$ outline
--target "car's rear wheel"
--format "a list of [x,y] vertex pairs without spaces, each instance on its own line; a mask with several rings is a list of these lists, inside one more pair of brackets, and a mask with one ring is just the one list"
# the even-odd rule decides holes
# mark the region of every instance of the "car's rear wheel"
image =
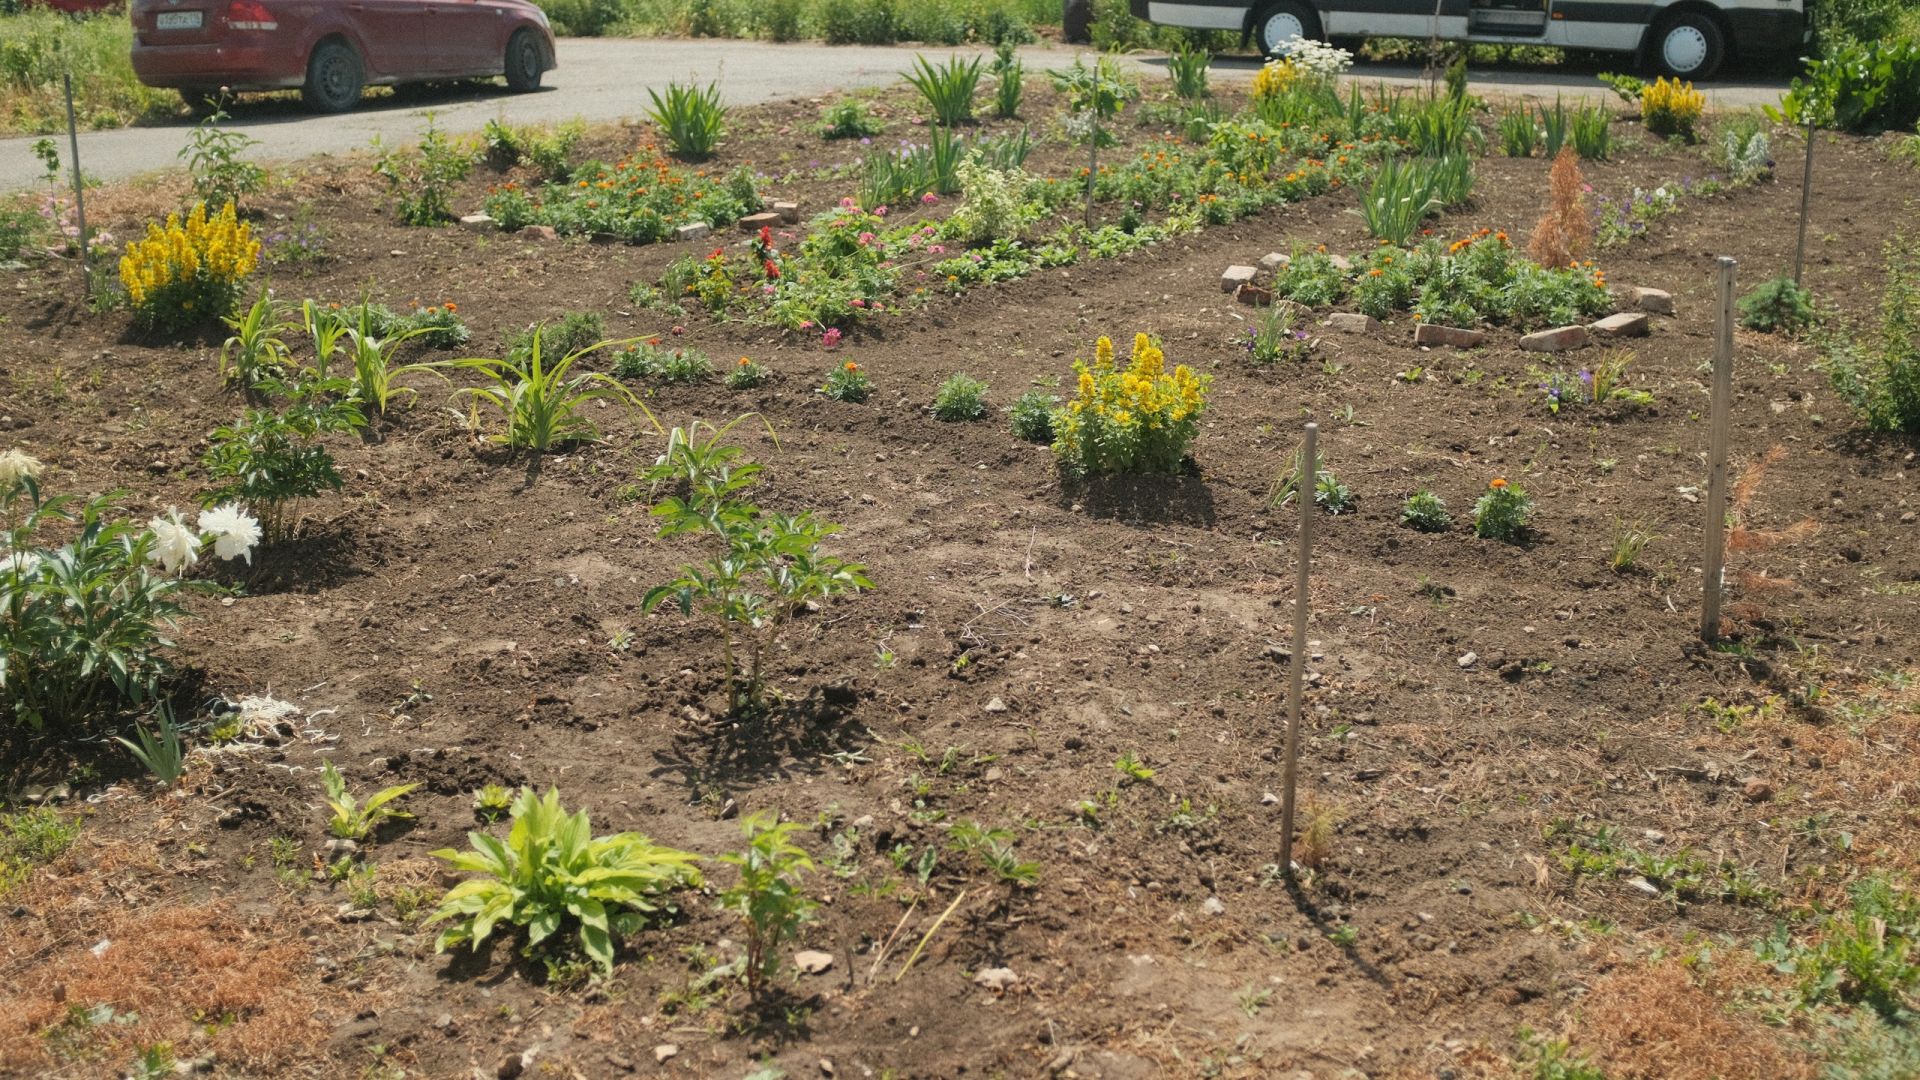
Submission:
[[1261,8],[1256,15],[1252,30],[1255,42],[1263,56],[1276,56],[1289,39],[1296,37],[1306,40],[1317,40],[1321,33],[1319,20],[1312,7],[1294,0],[1280,0]]
[[1653,65],[1658,73],[1679,79],[1691,80],[1704,79],[1712,76],[1721,64],[1726,52],[1725,36],[1720,26],[1713,18],[1697,12],[1689,11],[1679,13],[1660,23],[1653,32],[1650,49]]
[[524,29],[513,34],[506,49],[504,72],[509,89],[518,92],[530,92],[540,88],[544,67],[544,59],[540,45],[532,32]]
[[306,80],[302,90],[302,98],[307,107],[317,112],[336,113],[348,111],[358,104],[365,80],[364,66],[355,50],[344,42],[328,41],[316,46],[310,58]]

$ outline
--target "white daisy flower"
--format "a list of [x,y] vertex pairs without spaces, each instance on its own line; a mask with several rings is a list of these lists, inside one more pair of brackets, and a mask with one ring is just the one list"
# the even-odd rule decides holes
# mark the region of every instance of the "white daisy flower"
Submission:
[[200,539],[181,519],[176,509],[170,507],[166,515],[149,520],[148,527],[153,534],[155,541],[149,554],[150,559],[159,563],[166,573],[177,576],[197,562]]
[[200,532],[214,534],[214,551],[217,557],[228,560],[238,557],[251,563],[251,551],[260,541],[262,533],[257,520],[245,512],[238,503],[230,502],[201,513],[197,523]]

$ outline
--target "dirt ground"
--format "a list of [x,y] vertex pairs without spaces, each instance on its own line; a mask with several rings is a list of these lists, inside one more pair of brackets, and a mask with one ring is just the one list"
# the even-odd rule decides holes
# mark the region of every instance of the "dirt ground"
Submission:
[[[1796,1075],[1807,1067],[1792,1024],[1765,1028],[1659,958],[1712,940],[1734,955],[1768,933],[1775,909],[1567,872],[1565,823],[1616,828],[1646,849],[1730,861],[1792,904],[1827,894],[1860,868],[1913,869],[1915,696],[1883,676],[1915,669],[1920,578],[1910,447],[1861,433],[1802,341],[1737,334],[1732,471],[1753,481],[1741,526],[1796,534],[1729,558],[1731,650],[1697,640],[1715,256],[1736,257],[1743,285],[1780,273],[1793,259],[1801,143],[1778,136],[1779,180],[1687,203],[1640,239],[1597,255],[1611,282],[1673,292],[1627,370],[1653,407],[1549,414],[1530,367],[1592,363],[1523,353],[1509,330],[1474,352],[1416,348],[1405,320],[1366,336],[1326,335],[1309,363],[1255,368],[1240,347],[1251,311],[1219,292],[1221,269],[1300,244],[1353,252],[1371,245],[1344,191],[1142,249],[940,298],[852,333],[838,351],[763,326],[649,312],[627,298],[690,246],[628,247],[396,226],[360,162],[313,161],[262,203],[264,232],[309,200],[332,257],[309,271],[268,270],[280,296],[458,304],[484,356],[525,325],[575,309],[603,312],[610,336],[672,333],[726,365],[746,354],[775,373],[765,388],[656,387],[646,403],[664,424],[759,413],[737,433],[765,470],[759,501],[843,524],[830,549],[868,565],[877,588],[799,621],[773,663],[784,708],[748,722],[728,717],[715,627],[639,606],[694,550],[656,537],[637,475],[661,445],[635,414],[596,410],[608,439],[537,463],[476,446],[433,377],[374,439],[333,438],[346,491],[308,504],[300,533],[230,600],[201,600],[178,636],[185,696],[272,694],[298,711],[256,746],[209,755],[180,795],[158,796],[110,763],[90,781],[22,765],[16,788],[72,778],[81,841],[9,900],[0,940],[7,1075],[122,1076],[135,1048],[162,1037],[228,1076],[624,1076],[1008,1076],[1511,1076],[1521,1029],[1573,1033],[1618,1075],[1682,1075],[1640,1062],[1649,1017],[1699,1016],[1653,1042],[1751,1049],[1722,1075]],[[819,911],[799,945],[833,954],[824,974],[786,976],[769,1006],[700,991],[698,975],[737,949],[739,926],[702,895],[627,943],[610,982],[559,987],[505,943],[477,956],[438,957],[411,901],[453,883],[426,853],[465,842],[477,786],[554,785],[596,824],[707,854],[737,849],[740,817],[766,810],[809,825]],[[217,375],[217,342],[154,343],[132,334],[126,312],[89,316],[63,263],[0,278],[5,437],[47,462],[56,491],[127,490],[135,514],[198,501],[205,434],[240,411]],[[1189,476],[1063,485],[1048,451],[1013,439],[998,409],[1111,336],[1142,331],[1216,382]],[[1806,278],[1845,319],[1878,304],[1882,246],[1913,213],[1916,176],[1867,140],[1821,137]],[[1292,513],[1267,504],[1308,418],[1357,511],[1318,520],[1301,778],[1307,872],[1293,885],[1278,873],[1280,764],[1294,570]],[[383,902],[369,918],[317,867],[327,838],[316,777],[326,758],[360,791],[419,781],[406,821],[370,849]],[[1537,532],[1519,546],[1400,526],[1404,497],[1429,485],[1461,516],[1495,476],[1535,496]],[[748,111],[713,167],[805,168],[853,156],[810,132],[815,103]],[[1545,207],[1547,162],[1485,157],[1473,207],[1433,223],[1449,239],[1492,227],[1522,238]],[[1585,169],[1600,194],[1707,175],[1702,149],[1660,145],[1621,123],[1618,160]],[[1786,705],[1727,731],[1697,705],[1785,699],[1808,682],[1908,709],[1863,731],[1829,707]],[[1012,829],[1040,884],[1009,888],[946,845],[946,826],[964,820]],[[962,369],[991,383],[989,421],[941,424],[925,409],[941,379]],[[122,995],[140,1020],[63,1043],[49,1036],[68,1007]],[[120,236],[180,190],[166,182],[101,193],[94,205]],[[831,364],[851,357],[875,380],[866,405],[832,402],[813,391]],[[769,186],[817,210],[852,192],[852,179],[798,179]],[[1615,530],[1636,522],[1656,537],[1630,573],[1609,569]],[[1788,826],[1817,816],[1854,837],[1841,852]],[[188,968],[141,940],[162,931],[206,954]],[[1033,167],[1065,176],[1076,152],[1048,141]],[[1113,763],[1130,752],[1154,775],[1127,783]],[[894,97],[889,140],[918,131]],[[973,980],[992,967],[1018,976],[997,993]],[[502,177],[477,168],[462,208]],[[291,837],[298,855],[276,871],[273,840]],[[596,133],[603,154],[642,135]]]

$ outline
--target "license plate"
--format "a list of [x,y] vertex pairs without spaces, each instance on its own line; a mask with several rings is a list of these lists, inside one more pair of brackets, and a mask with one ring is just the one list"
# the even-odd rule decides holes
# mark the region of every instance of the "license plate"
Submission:
[[159,12],[156,17],[156,28],[162,30],[181,30],[201,28],[203,21],[203,11],[186,11],[184,12]]

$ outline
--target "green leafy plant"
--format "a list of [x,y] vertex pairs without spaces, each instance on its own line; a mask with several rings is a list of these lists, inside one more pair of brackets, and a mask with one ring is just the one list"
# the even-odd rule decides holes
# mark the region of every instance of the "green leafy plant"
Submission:
[[565,814],[556,789],[539,798],[524,787],[511,807],[512,826],[504,842],[483,833],[469,833],[470,851],[443,849],[432,853],[456,869],[479,875],[450,889],[427,923],[450,922],[436,941],[436,952],[465,943],[477,951],[500,924],[526,929],[528,950],[537,949],[570,926],[577,926],[578,946],[602,972],[611,972],[616,941],[637,931],[648,918],[670,909],[668,893],[701,884],[696,855],[657,845],[638,833],[626,832],[593,838],[587,811]]
[[1740,323],[1744,328],[1764,333],[1794,333],[1812,326],[1816,318],[1811,292],[1784,275],[1763,282],[1738,300]]
[[962,422],[980,419],[986,412],[985,396],[989,385],[963,372],[950,375],[937,389],[932,407],[934,418],[948,422]]
[[545,351],[550,355],[563,355],[584,350],[605,340],[604,318],[597,310],[567,311],[556,320],[537,323],[515,333],[507,341],[507,355],[509,360],[523,367],[531,352],[536,334],[541,337]]
[[691,348],[664,349],[650,340],[629,346],[617,355],[612,372],[613,376],[620,379],[655,378],[670,384],[683,384],[703,381],[712,375],[714,370],[711,359],[704,352]]
[[1637,106],[1646,85],[1644,81],[1634,76],[1602,72],[1596,77],[1607,86],[1625,103]]
[[1542,130],[1542,142],[1543,156],[1550,161],[1556,159],[1566,142],[1570,128],[1570,116],[1562,100],[1557,96],[1551,111],[1543,105],[1536,107]]
[[338,838],[365,841],[382,825],[389,820],[409,820],[413,816],[393,805],[422,785],[415,783],[390,786],[361,801],[348,791],[345,780],[331,761],[323,761],[321,771],[322,791],[330,813],[328,825],[330,834]]
[[1015,834],[1009,829],[983,826],[976,822],[969,821],[953,825],[949,830],[950,842],[953,850],[976,856],[987,870],[1003,883],[1014,886],[1032,886],[1038,883],[1042,867],[1038,862],[1020,860],[1015,851]]
[[1255,364],[1264,365],[1305,360],[1311,355],[1317,342],[1308,332],[1298,327],[1297,307],[1289,304],[1270,304],[1260,311],[1253,326],[1247,329],[1246,347],[1249,357]]
[[1113,764],[1114,769],[1128,782],[1144,782],[1152,779],[1156,771],[1146,766],[1132,751],[1124,751]]
[[330,453],[316,440],[321,433],[350,430],[364,423],[359,411],[346,401],[303,400],[284,411],[251,410],[238,422],[214,430],[201,460],[215,486],[205,499],[206,506],[235,500],[259,521],[265,543],[277,543],[291,535],[297,501],[340,489],[344,485]]
[[1527,533],[1532,512],[1532,501],[1524,490],[1503,478],[1494,478],[1488,489],[1476,502],[1474,509],[1474,527],[1476,535],[1509,543],[1519,543]]
[[1389,159],[1381,163],[1358,212],[1372,235],[1395,246],[1404,246],[1419,228],[1422,220],[1430,214],[1465,201],[1470,193],[1473,181],[1471,160],[1465,154],[1443,158]]
[[401,377],[420,372],[436,372],[437,365],[429,363],[395,364],[393,359],[402,345],[429,332],[426,328],[397,329],[387,333],[377,322],[376,308],[363,297],[343,335],[346,357],[352,368],[351,380],[352,394],[368,424],[376,424],[383,419],[390,403],[401,395],[413,396],[417,391],[399,384]]
[[879,134],[884,128],[884,124],[871,115],[867,103],[857,100],[849,100],[836,103],[823,111],[819,130],[822,137],[829,140],[866,138]]
[[944,65],[935,65],[917,54],[912,70],[903,73],[903,78],[918,91],[929,105],[936,123],[949,127],[972,120],[972,100],[981,75],[982,58],[977,56],[969,61],[952,56]]
[[1027,442],[1049,445],[1053,439],[1051,413],[1059,406],[1059,397],[1038,390],[1030,390],[1023,393],[1009,409],[1011,430],[1015,437]]
[[473,807],[475,814],[489,822],[495,821],[509,810],[513,804],[516,794],[513,790],[498,784],[489,783],[473,792]]
[[725,133],[725,122],[729,110],[721,104],[716,82],[703,89],[670,81],[663,94],[650,88],[648,92],[653,104],[650,116],[675,155],[687,160],[702,161],[711,156]]
[[453,218],[452,199],[454,186],[466,178],[471,169],[472,157],[468,151],[451,140],[437,126],[433,112],[426,113],[427,127],[415,152],[411,154],[382,150],[376,160],[374,172],[385,180],[401,221],[410,226],[429,226],[443,224]]
[[1209,95],[1207,75],[1211,57],[1207,50],[1183,44],[1167,55],[1167,69],[1175,96],[1184,100],[1198,100]]
[[739,853],[720,856],[722,861],[738,868],[738,881],[719,895],[719,907],[740,916],[745,928],[746,946],[744,969],[751,994],[759,995],[779,969],[779,946],[796,937],[800,928],[817,905],[801,889],[802,876],[815,868],[810,856],[791,839],[801,828],[797,822],[778,822],[774,814],[763,813],[750,816],[741,823],[747,846]]
[[240,155],[259,141],[242,133],[220,126],[231,119],[224,111],[215,110],[196,125],[188,143],[177,156],[186,163],[196,197],[209,205],[220,206],[230,202],[238,204],[247,196],[262,190],[266,183],[266,172],[260,165],[242,160]]
[[613,376],[599,372],[572,373],[581,358],[619,342],[603,342],[567,353],[549,366],[542,340],[543,328],[536,328],[523,363],[514,359],[475,358],[458,361],[455,366],[479,372],[486,380],[485,385],[456,389],[454,397],[466,396],[477,409],[482,403],[498,411],[505,422],[505,429],[488,437],[491,442],[542,453],[555,446],[599,439],[598,430],[586,414],[586,405],[600,399],[615,399],[639,410],[657,427],[651,411]]
[[1429,489],[1424,488],[1406,499],[1400,519],[1402,523],[1422,532],[1444,532],[1452,526],[1452,518],[1443,499]]
[[1571,133],[1574,148],[1579,157],[1586,160],[1606,160],[1610,151],[1611,119],[1605,108],[1597,106],[1583,107],[1573,115]]
[[1627,573],[1633,568],[1644,549],[1657,537],[1646,523],[1639,521],[1632,522],[1616,521],[1609,556],[1609,567],[1617,574]]
[[739,391],[758,387],[768,382],[769,374],[765,367],[748,357],[742,356],[726,376],[724,382],[729,389]]
[[1003,44],[998,47],[990,71],[994,79],[995,115],[1002,119],[1011,119],[1017,116],[1023,96],[1023,84],[1024,70],[1022,63],[1016,58],[1010,45]]
[[265,285],[243,316],[223,316],[223,320],[233,333],[223,343],[219,358],[221,375],[231,384],[250,390],[263,381],[281,374],[289,357],[289,349],[281,335],[296,329],[297,325],[284,320],[275,306],[271,292]]
[[1850,888],[1846,909],[1820,915],[1816,923],[1817,935],[1810,945],[1794,942],[1783,925],[1759,951],[1782,972],[1798,977],[1801,1002],[1811,1005],[1833,1000],[1864,1003],[1889,1020],[1910,1014],[1911,993],[1920,986],[1920,898],[1896,887],[1884,877],[1876,875],[1861,879]]
[[871,383],[863,368],[853,361],[845,361],[830,371],[820,391],[831,400],[853,403],[864,403],[871,394]]
[[42,806],[0,814],[0,897],[23,881],[34,866],[50,863],[66,852],[78,837],[82,826],[81,817],[65,815],[52,807]]
[[155,729],[151,730],[143,724],[135,726],[136,741],[116,736],[116,741],[126,748],[161,787],[170,787],[179,780],[184,771],[186,753],[170,709],[163,706],[157,711]]
[[586,132],[585,123],[576,119],[551,128],[527,127],[511,127],[498,120],[489,119],[482,131],[488,160],[495,168],[504,169],[517,164],[530,166],[548,181],[564,180],[570,172],[570,158]]
[[1509,157],[1530,158],[1540,141],[1540,133],[1532,114],[1526,107],[1520,106],[1503,112],[1497,122],[1497,131],[1500,137],[1503,151]]
[[1075,360],[1076,395],[1052,415],[1053,450],[1062,472],[1073,478],[1112,473],[1176,473],[1198,431],[1212,383],[1211,376],[1198,374],[1182,364],[1167,372],[1163,350],[1145,333],[1135,335],[1132,354],[1125,369],[1116,365],[1112,341],[1103,335],[1097,342],[1094,361]]
[[1861,333],[1838,331],[1824,344],[1823,364],[1836,391],[1874,431],[1920,437],[1920,260],[1900,235],[1885,244],[1887,271],[1877,325]]

